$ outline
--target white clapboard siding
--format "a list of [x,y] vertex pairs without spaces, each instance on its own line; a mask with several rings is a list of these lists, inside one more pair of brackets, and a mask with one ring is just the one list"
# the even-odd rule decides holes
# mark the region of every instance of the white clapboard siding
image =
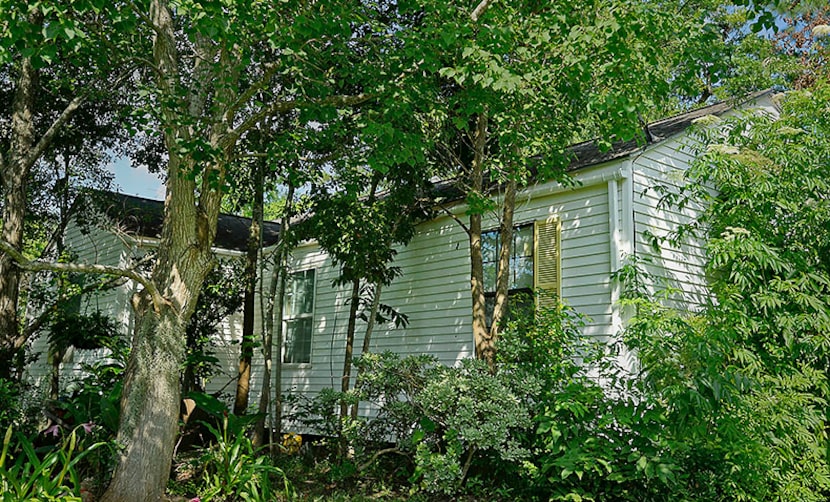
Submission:
[[[65,236],[66,251],[79,263],[91,264],[95,263],[114,266],[120,265],[128,256],[128,250],[123,240],[111,232],[93,226],[83,233],[76,224],[70,224],[67,228]],[[124,306],[129,306],[128,301],[132,285],[128,284],[101,293],[84,295],[81,304],[81,312],[91,313],[97,310],[109,315],[121,329],[122,334],[126,334],[131,324],[131,312]],[[42,396],[48,393],[52,366],[48,359],[48,347],[47,334],[42,332],[29,343],[28,351],[34,361],[27,366],[25,377],[33,386],[34,392]],[[104,359],[109,351],[101,350],[81,350],[69,349],[60,368],[61,384],[65,390],[83,376],[81,366]],[[35,276],[34,281],[42,280]]]
[[[383,290],[381,300],[409,317],[409,326],[400,329],[384,325],[375,327],[371,343],[372,352],[391,351],[403,356],[427,353],[435,355],[442,364],[451,365],[474,355],[471,322],[469,243],[467,234],[450,216],[442,215],[420,225],[415,236],[408,245],[399,249],[394,263],[404,274]],[[612,335],[612,320],[609,247],[609,212],[607,184],[595,185],[518,197],[514,221],[516,225],[530,224],[538,220],[555,219],[561,222],[561,289],[563,300],[589,319],[584,331],[587,336],[607,337]],[[316,269],[316,285],[311,364],[284,365],[283,391],[302,393],[310,397],[327,387],[340,388],[349,308],[345,303],[350,287],[331,287],[339,272],[315,244],[306,244],[293,252],[291,268],[296,271],[312,268]],[[366,323],[358,322],[355,340],[355,355],[360,354]],[[496,228],[497,219],[485,216],[483,224],[485,230]],[[465,222],[464,208],[459,207],[456,214]]]
[[664,194],[656,190],[658,186],[673,194],[684,194],[684,174],[693,160],[691,145],[693,140],[687,136],[682,135],[650,148],[635,160],[633,168],[634,180],[634,199],[635,251],[638,257],[647,259],[642,262],[649,273],[659,278],[660,284],[651,284],[653,290],[669,287],[679,290],[675,303],[694,310],[706,303],[707,293],[704,269],[706,258],[704,236],[688,236],[680,243],[661,242],[656,250],[652,245],[649,235],[661,238],[671,237],[680,226],[692,223],[704,209],[698,204],[691,204],[681,209],[669,204],[659,204]]

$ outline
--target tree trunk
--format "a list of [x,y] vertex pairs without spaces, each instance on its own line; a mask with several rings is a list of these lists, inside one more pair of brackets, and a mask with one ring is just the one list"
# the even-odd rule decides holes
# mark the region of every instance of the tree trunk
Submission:
[[[367,326],[363,341],[361,356],[370,353],[370,349],[371,339],[376,321],[377,314],[379,307],[383,283],[381,281],[377,281],[374,285],[374,295],[367,322]],[[352,407],[351,414],[352,418],[357,418],[359,413],[359,407],[360,403],[358,400]],[[359,379],[362,372],[362,367],[358,372],[357,378]]]
[[177,422],[180,406],[179,369],[184,358],[185,348],[184,337],[185,325],[172,307],[166,305],[158,315],[149,308],[139,319],[134,337],[134,342],[124,384],[118,440],[123,447],[113,480],[102,500],[107,501],[157,501],[161,499],[170,471],[175,440],[178,430]]
[[[282,314],[284,306],[286,277],[287,273],[286,260],[289,250],[285,240],[290,230],[290,222],[292,215],[292,204],[294,192],[294,187],[289,177],[285,207],[280,226],[280,237],[275,264],[275,273],[270,286],[268,306],[264,316],[263,345],[263,357],[265,361],[263,375],[263,390],[260,396],[259,411],[263,416],[256,424],[252,443],[260,447],[265,439],[265,416],[269,411],[269,405],[272,374],[271,369],[273,360],[272,346],[276,344],[277,350],[276,364],[273,364],[275,376],[275,391],[273,421],[273,430],[279,435],[282,431],[282,347],[283,343]],[[279,315],[280,319],[275,323],[275,315]],[[273,440],[268,442],[273,445]]]
[[[341,391],[346,394],[350,389],[350,381],[356,324],[356,320],[359,303],[360,279],[354,279],[352,282],[351,300],[344,357],[344,366],[341,383]],[[342,400],[340,414],[341,418],[345,418],[348,413],[348,408],[346,402]]]
[[[200,187],[190,175],[197,162],[191,157],[180,157],[180,143],[190,141],[195,133],[181,116],[184,112],[192,118],[201,118],[205,109],[206,91],[210,76],[205,67],[214,60],[212,44],[203,44],[195,49],[206,51],[195,61],[191,76],[196,80],[195,90],[184,99],[172,99],[181,96],[176,35],[172,14],[165,0],[151,0],[149,17],[154,26],[153,57],[156,68],[158,92],[161,96],[164,143],[168,154],[167,187],[162,230],[151,280],[157,294],[151,296],[145,289],[134,297],[133,302],[137,317],[129,363],[126,367],[117,440],[121,448],[112,482],[102,498],[102,502],[144,501],[155,502],[161,499],[169,477],[180,406],[179,375],[185,356],[187,324],[195,308],[202,285],[213,264],[212,247],[223,193],[210,183],[224,183],[224,167],[230,152],[228,146],[211,162],[202,162],[202,178]],[[215,147],[220,144],[219,127],[215,123],[208,142]]]
[[[471,213],[469,228],[471,275],[472,312],[472,324],[476,357],[487,361],[492,368],[495,362],[495,350],[486,325],[485,294],[483,276],[483,261],[481,244],[482,224],[482,215],[478,213]],[[477,196],[483,196],[484,164],[486,154],[487,130],[487,116],[483,112],[478,115],[473,140],[474,156],[470,176],[470,191]]]
[[498,259],[495,304],[488,338],[494,344],[497,339],[501,328],[500,324],[507,312],[508,304],[508,295],[510,275],[510,260],[512,252],[514,211],[517,188],[517,182],[511,178],[506,184],[502,210],[502,216],[499,230],[500,250]]
[[[23,235],[26,210],[27,181],[29,176],[30,166],[25,160],[34,144],[35,137],[34,120],[35,95],[38,83],[38,71],[33,67],[30,57],[22,58],[19,78],[13,99],[10,147],[6,157],[0,156],[0,187],[3,193],[2,230],[0,230],[0,237],[20,252],[23,247]],[[10,256],[3,253],[0,257],[0,377],[9,378],[14,375],[19,362],[19,354],[25,340],[21,340],[18,319],[19,288],[21,276],[21,271],[14,263]]]
[[233,411],[237,416],[245,413],[248,407],[254,339],[255,303],[258,259],[261,246],[261,227],[263,216],[263,167],[261,162],[257,160],[253,186],[252,217],[247,246],[247,255],[245,269],[245,292],[243,314],[243,325],[237,386]]

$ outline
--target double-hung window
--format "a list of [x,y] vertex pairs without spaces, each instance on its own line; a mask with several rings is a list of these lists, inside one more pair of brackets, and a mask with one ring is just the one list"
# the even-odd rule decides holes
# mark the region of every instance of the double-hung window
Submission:
[[[549,220],[520,225],[514,228],[508,284],[508,293],[514,306],[532,306],[534,289],[542,289],[547,293],[540,298],[540,304],[547,306],[556,301],[559,295],[559,238],[560,228],[558,220]],[[488,327],[492,322],[492,314],[495,306],[496,284],[498,269],[498,259],[501,245],[498,231],[494,230],[482,233],[482,250],[486,313]]]
[[285,340],[283,356],[283,362],[289,364],[311,363],[311,345],[313,326],[313,316],[315,285],[315,269],[310,269],[293,273],[288,277],[283,318],[285,329]]

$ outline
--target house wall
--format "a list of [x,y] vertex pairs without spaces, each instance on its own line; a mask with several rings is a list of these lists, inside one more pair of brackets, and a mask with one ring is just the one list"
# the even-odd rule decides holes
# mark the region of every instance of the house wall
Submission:
[[[664,240],[675,236],[679,228],[696,220],[705,209],[693,200],[684,207],[662,201],[667,196],[688,195],[685,187],[688,182],[683,175],[694,161],[698,143],[693,135],[687,131],[652,146],[632,158],[634,251],[644,270],[657,279],[650,281],[652,290],[657,291],[668,287],[677,291],[671,298],[670,305],[693,311],[702,308],[708,301],[705,272],[706,256],[706,239],[705,230],[690,234],[674,243]],[[739,113],[759,113],[774,117],[778,115],[772,96],[766,94],[743,106],[741,111],[724,114],[723,118]],[[662,239],[655,248],[653,236]]]
[[701,205],[693,202],[682,208],[665,201],[666,196],[683,195],[686,181],[683,175],[693,161],[692,139],[684,134],[650,148],[633,159],[633,218],[635,233],[634,251],[642,269],[655,278],[646,281],[654,292],[668,287],[678,290],[672,297],[674,305],[694,310],[701,308],[706,302],[707,294],[704,268],[706,259],[704,236],[688,235],[678,243],[667,242],[665,238],[672,238],[680,227],[694,222],[704,209]]
[[[432,353],[445,365],[456,365],[461,359],[474,356],[471,321],[469,246],[467,234],[451,217],[444,215],[419,225],[416,235],[408,245],[399,249],[395,263],[404,274],[383,290],[381,301],[409,316],[409,327],[397,329],[389,326],[376,326],[371,345],[372,352],[391,351],[404,355]],[[606,337],[613,334],[610,274],[611,270],[609,229],[612,219],[609,214],[609,191],[606,180],[617,176],[620,166],[619,162],[581,171],[578,177],[593,180],[590,185],[565,188],[554,182],[532,187],[518,196],[515,217],[516,225],[554,217],[561,219],[561,289],[563,300],[588,319],[584,331],[587,336]],[[345,303],[350,288],[330,286],[339,273],[325,253],[311,242],[295,250],[290,266],[293,271],[316,268],[316,288],[311,363],[302,365],[284,365],[283,391],[312,395],[327,387],[340,388],[349,307]],[[355,356],[360,352],[365,323],[359,321],[355,344]],[[497,227],[496,217],[488,217],[483,224],[484,230]],[[459,205],[452,210],[464,222],[466,206]]]
[[[108,230],[92,226],[86,234],[72,221],[65,232],[65,246],[78,263],[100,264],[114,266],[122,266],[131,262],[131,257],[140,256],[157,245],[155,239],[145,239],[138,241],[128,236],[118,235]],[[205,392],[221,395],[227,403],[232,404],[235,391],[243,317],[241,311],[228,317],[220,327],[220,333],[213,346],[214,355],[219,361],[217,372],[205,384]],[[121,286],[101,293],[85,294],[81,302],[81,313],[90,313],[98,310],[107,314],[116,321],[120,334],[129,340],[136,320],[129,300],[139,287],[131,281]],[[29,353],[34,359],[27,367],[25,378],[32,384],[35,395],[48,396],[52,367],[48,354],[47,334],[45,330],[31,342]],[[95,350],[80,350],[72,348],[68,351],[60,368],[60,381],[63,392],[71,392],[76,383],[84,377],[83,365],[106,359],[109,352],[105,349]],[[261,385],[262,363],[256,349],[251,381],[250,406],[257,407]],[[241,253],[216,249],[217,256],[221,258],[240,258]],[[259,301],[255,305],[255,333],[261,327]]]
[[[72,222],[67,228],[65,235],[66,250],[80,263],[95,263],[113,266],[117,266],[126,261],[128,257],[129,249],[125,240],[111,232],[95,227],[90,227],[87,232],[82,232],[80,228]],[[129,302],[133,286],[130,282],[119,287],[100,293],[83,295],[80,307],[82,313],[91,313],[97,310],[109,314],[125,335],[131,328],[132,319]],[[48,395],[52,368],[48,355],[47,333],[43,331],[30,342],[29,353],[34,359],[27,367],[25,377],[32,385],[36,395]],[[105,358],[108,352],[104,350],[78,350],[70,348],[65,355],[60,370],[60,380],[62,388],[69,389],[83,373],[82,366]],[[35,276],[34,281],[44,280],[43,275]]]

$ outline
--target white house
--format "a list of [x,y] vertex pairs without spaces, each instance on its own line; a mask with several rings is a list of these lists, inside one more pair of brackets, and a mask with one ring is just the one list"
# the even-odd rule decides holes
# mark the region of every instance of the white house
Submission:
[[[577,183],[568,187],[555,182],[538,183],[519,192],[515,214],[516,238],[513,264],[514,288],[534,288],[542,282],[558,291],[562,300],[589,319],[584,329],[585,336],[608,338],[619,332],[624,321],[617,305],[620,291],[610,278],[628,256],[643,258],[649,272],[683,292],[678,300],[692,309],[699,305],[706,292],[703,272],[704,252],[701,242],[688,241],[676,247],[664,245],[655,250],[650,235],[662,236],[695,217],[699,209],[692,206],[679,211],[660,206],[656,184],[678,192],[683,186],[682,174],[694,159],[693,139],[687,130],[698,117],[734,113],[733,105],[721,103],[649,124],[647,144],[623,143],[601,153],[591,141],[570,147],[575,157],[568,171]],[[382,301],[408,316],[408,327],[377,326],[372,338],[371,351],[394,351],[402,355],[430,353],[449,366],[474,355],[469,280],[469,242],[465,231],[447,214],[420,224],[413,240],[399,251],[394,262],[404,274],[383,290]],[[313,395],[326,387],[339,388],[348,318],[348,289],[330,286],[339,272],[315,242],[305,242],[294,251],[290,261],[289,296],[283,318],[286,329],[286,344],[283,350],[283,390]],[[140,234],[122,241],[110,232],[100,230],[84,235],[71,227],[66,238],[81,259],[120,264],[133,249],[153,244],[153,239]],[[227,369],[207,390],[219,390],[234,376],[238,346],[229,343],[241,333],[241,320],[233,317],[226,322],[225,339],[219,343]],[[130,287],[110,293],[107,306],[128,328],[131,324],[128,299]],[[776,115],[769,91],[752,96],[739,106]],[[449,208],[458,218],[464,218],[466,207],[460,200]],[[259,391],[257,361],[255,365],[252,398],[254,404]],[[34,379],[42,378],[41,361],[29,369]],[[485,234],[485,262],[494,249]],[[489,217],[482,226],[496,229],[497,220]],[[355,345],[360,348],[362,332],[358,327]],[[223,253],[239,253],[239,247],[229,246]],[[492,274],[495,264],[487,264]]]
[[[163,202],[115,193],[94,192],[76,201],[75,216],[67,227],[64,236],[65,249],[80,263],[128,267],[157,247],[162,224]],[[221,327],[221,339],[214,341],[214,354],[220,362],[220,373],[206,383],[205,390],[210,393],[234,392],[243,319],[241,311],[225,319]],[[129,339],[132,333],[135,320],[130,301],[139,286],[130,280],[122,285],[99,293],[84,295],[78,307],[83,314],[99,311],[110,315],[121,328],[122,335]],[[214,251],[219,259],[244,259],[251,220],[247,218],[223,214],[219,218],[214,246]],[[31,342],[30,353],[36,358],[26,369],[26,380],[34,385],[35,391],[44,394],[48,392],[52,370],[46,333]],[[61,387],[83,375],[82,366],[105,356],[106,350],[87,350],[69,349],[60,366]],[[279,239],[279,224],[266,222],[263,229],[263,244],[273,246]],[[258,373],[254,373],[252,382],[256,387],[255,392],[259,393]]]

